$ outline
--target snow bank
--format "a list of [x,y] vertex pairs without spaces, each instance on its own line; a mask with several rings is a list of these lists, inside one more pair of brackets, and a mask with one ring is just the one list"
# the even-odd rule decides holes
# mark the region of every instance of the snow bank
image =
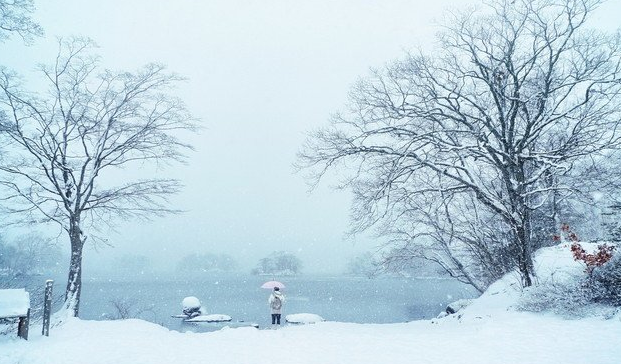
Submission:
[[[108,321],[88,321],[72,319],[63,326],[52,331],[50,337],[32,335],[30,342],[0,336],[0,364],[166,364],[173,363],[196,364],[210,362],[221,364],[266,364],[270,363],[329,364],[355,363],[360,364],[456,364],[557,364],[618,364],[621,353],[621,346],[616,344],[621,336],[621,321],[604,321],[595,319],[571,320],[525,313],[512,312],[502,319],[462,323],[455,320],[447,320],[442,324],[432,324],[429,320],[400,324],[359,324],[323,322],[314,325],[286,326],[278,330],[257,330],[253,328],[235,328],[206,333],[180,333],[140,320]],[[577,346],[588,349],[588,356],[576,354]]]

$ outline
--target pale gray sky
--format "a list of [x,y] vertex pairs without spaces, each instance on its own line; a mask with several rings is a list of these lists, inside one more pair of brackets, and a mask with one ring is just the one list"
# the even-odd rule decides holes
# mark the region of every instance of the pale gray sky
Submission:
[[[205,129],[191,140],[196,148],[187,166],[172,168],[161,173],[180,178],[186,185],[184,192],[173,199],[177,208],[188,210],[186,214],[147,222],[137,221],[119,225],[118,232],[110,235],[110,242],[116,247],[86,253],[85,268],[120,254],[139,253],[151,256],[158,264],[174,266],[177,259],[192,251],[232,254],[249,267],[273,250],[285,250],[297,253],[306,266],[305,271],[341,272],[347,257],[372,248],[377,242],[368,237],[358,237],[355,241],[343,239],[348,226],[350,195],[343,191],[332,191],[326,182],[310,195],[302,175],[293,173],[292,164],[306,132],[326,124],[330,114],[344,106],[350,86],[371,67],[377,67],[403,55],[404,51],[418,46],[429,47],[436,30],[434,20],[442,19],[443,9],[472,2],[453,0],[316,0],[312,1],[268,0],[261,1],[243,0],[112,0],[100,1],[66,0],[48,1],[38,0],[36,18],[46,31],[46,37],[27,47],[15,39],[2,45],[1,63],[27,73],[35,64],[51,62],[57,49],[56,36],[81,35],[91,37],[101,46],[102,64],[108,68],[133,70],[148,62],[160,62],[189,79],[178,91],[194,115],[202,120]],[[599,11],[595,19],[597,24],[610,30],[620,26],[621,0],[612,0]]]

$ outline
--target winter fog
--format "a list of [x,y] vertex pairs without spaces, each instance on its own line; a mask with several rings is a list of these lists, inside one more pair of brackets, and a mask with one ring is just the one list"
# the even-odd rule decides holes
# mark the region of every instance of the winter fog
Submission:
[[[133,70],[148,62],[157,61],[186,79],[176,91],[193,115],[200,120],[200,133],[183,136],[196,150],[187,152],[186,165],[158,166],[156,172],[181,180],[185,187],[171,199],[171,205],[183,213],[149,220],[130,219],[114,224],[114,229],[101,232],[104,241],[87,244],[86,271],[112,269],[121,261],[138,256],[146,257],[152,269],[169,271],[187,254],[227,254],[235,258],[240,270],[249,271],[262,258],[274,251],[288,251],[302,259],[305,273],[341,273],[352,257],[372,251],[383,242],[370,234],[349,235],[351,193],[347,190],[333,190],[340,177],[334,173],[312,190],[302,172],[296,173],[293,164],[307,133],[324,125],[330,116],[344,107],[349,89],[358,78],[415,48],[434,49],[433,37],[447,9],[466,6],[460,1],[319,1],[296,3],[284,1],[253,2],[249,1],[119,1],[91,2],[63,0],[52,2],[38,2],[35,18],[45,30],[45,39],[25,48],[20,39],[11,39],[3,47],[2,63],[28,77],[36,64],[49,62],[57,52],[56,36],[84,35],[98,43],[103,65],[110,69]],[[618,26],[619,2],[611,1],[602,6],[591,20],[603,29],[611,30]],[[118,175],[147,176],[155,171],[151,165],[143,169],[125,169]],[[56,226],[36,228],[45,236],[63,235]],[[8,229],[4,234],[9,237],[23,236],[24,230]]]
[[621,0],[320,0],[316,1],[184,0],[80,1],[0,0],[0,363],[202,363],[208,360],[225,363],[421,363],[516,363],[617,364],[621,351],[616,341],[621,333],[621,118]]
[[[155,60],[187,79],[176,92],[186,102],[191,114],[200,119],[201,133],[186,136],[196,151],[189,151],[186,166],[161,166],[158,172],[181,180],[185,186],[181,193],[171,199],[172,205],[184,213],[145,221],[133,219],[115,224],[115,231],[102,232],[107,241],[87,245],[85,272],[115,267],[119,261],[135,255],[146,256],[157,270],[174,270],[177,262],[189,253],[229,254],[237,260],[241,270],[248,271],[262,258],[274,251],[288,251],[298,255],[307,273],[342,273],[349,258],[374,249],[380,242],[369,235],[347,236],[351,193],[331,189],[338,179],[319,185],[311,193],[303,172],[295,173],[293,166],[296,155],[308,132],[325,124],[330,115],[344,106],[350,86],[372,66],[380,66],[414,46],[428,47],[435,30],[431,27],[444,8],[460,3],[456,1],[329,1],[293,3],[285,1],[254,2],[250,1],[120,1],[91,2],[62,0],[53,2],[38,1],[35,17],[46,31],[45,39],[25,48],[20,39],[12,39],[4,45],[2,59],[4,64],[29,77],[36,64],[49,62],[57,52],[56,36],[84,35],[98,43],[103,65],[109,69],[132,70]],[[123,170],[120,175],[147,175],[154,170],[149,166],[143,170]],[[38,229],[48,236],[62,235],[55,226]],[[23,230],[14,229],[8,236],[21,235]]]

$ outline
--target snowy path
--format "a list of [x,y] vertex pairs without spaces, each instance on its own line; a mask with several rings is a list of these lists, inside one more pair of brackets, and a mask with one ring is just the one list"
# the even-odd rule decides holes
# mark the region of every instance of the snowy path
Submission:
[[618,318],[607,321],[599,319],[565,320],[553,317],[512,312],[493,319],[480,320],[474,319],[461,323],[449,318],[433,325],[429,320],[403,324],[353,324],[326,322],[313,325],[284,327],[278,330],[257,330],[253,328],[226,329],[209,333],[179,333],[139,320],[95,322],[75,320],[52,332],[49,338],[34,336],[29,342],[0,338],[0,363],[5,364],[153,364],[184,363],[251,364],[274,363],[324,364],[335,363],[440,364],[444,363],[511,364],[561,363],[566,364],[618,364],[621,357],[621,323]]

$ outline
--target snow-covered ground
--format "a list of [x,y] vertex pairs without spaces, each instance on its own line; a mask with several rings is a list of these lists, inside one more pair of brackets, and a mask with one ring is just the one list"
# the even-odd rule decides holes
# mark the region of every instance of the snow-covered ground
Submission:
[[[302,364],[321,363],[372,363],[376,364],[419,363],[533,364],[542,363],[583,364],[621,364],[621,313],[605,318],[597,317],[569,319],[550,314],[520,312],[513,309],[520,292],[514,276],[509,275],[494,285],[481,297],[458,313],[439,319],[398,324],[360,324],[329,322],[320,322],[315,324],[285,326],[279,329],[231,328],[209,333],[180,333],[140,320],[110,321],[88,321],[73,319],[51,331],[50,337],[41,337],[32,332],[29,341],[5,337],[0,338],[0,364],[112,364],[225,363],[298,363]],[[539,251],[537,258],[541,281],[550,273],[581,274],[583,267],[573,261],[566,244]]]

